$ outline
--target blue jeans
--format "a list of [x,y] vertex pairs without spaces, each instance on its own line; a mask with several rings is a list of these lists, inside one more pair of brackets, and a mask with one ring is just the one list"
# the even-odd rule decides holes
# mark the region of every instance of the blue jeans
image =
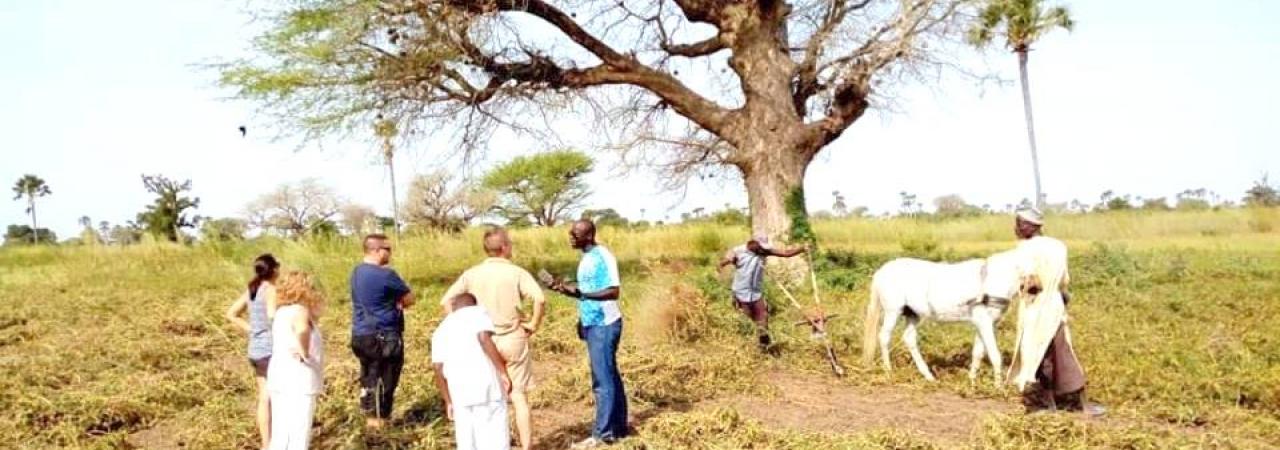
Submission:
[[588,326],[584,329],[592,376],[592,386],[596,407],[596,418],[592,436],[602,440],[622,439],[627,433],[627,401],[622,379],[616,365],[616,355],[622,331],[622,320],[620,319],[611,324],[598,326]]

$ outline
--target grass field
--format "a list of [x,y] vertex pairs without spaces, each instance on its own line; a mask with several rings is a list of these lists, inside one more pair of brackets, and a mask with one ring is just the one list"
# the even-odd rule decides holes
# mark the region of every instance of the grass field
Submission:
[[[625,330],[620,358],[637,432],[622,448],[1010,448],[1280,448],[1280,210],[1230,210],[1201,212],[1119,213],[1051,218],[1047,233],[1065,239],[1072,249],[1074,339],[1090,377],[1090,396],[1111,409],[1102,420],[1065,415],[1022,416],[1013,392],[990,385],[988,367],[980,384],[971,384],[965,375],[971,331],[963,326],[922,328],[922,348],[941,381],[930,385],[910,368],[908,355],[895,343],[893,374],[858,365],[866,282],[877,265],[903,254],[955,261],[1012,246],[1011,219],[984,217],[942,222],[902,219],[819,222],[815,225],[822,247],[816,260],[825,310],[842,316],[830,325],[834,345],[850,373],[842,379],[830,376],[806,330],[790,325],[801,313],[770,291],[781,356],[767,357],[753,350],[750,325],[733,311],[711,261],[748,234],[746,229],[693,224],[636,231],[604,229],[600,240],[617,254],[622,269]],[[316,448],[447,448],[453,443],[429,377],[427,339],[440,317],[434,303],[454,276],[482,257],[477,230],[459,236],[407,238],[396,244],[395,266],[425,300],[408,314],[408,359],[391,430],[366,433],[356,406],[356,363],[348,349],[350,310],[345,279],[358,257],[355,241],[343,239],[301,243],[272,240],[191,246],[149,245],[126,247],[7,248],[0,250],[0,442],[20,448],[251,448],[257,443],[251,417],[252,379],[243,355],[244,338],[221,317],[225,308],[242,288],[252,257],[270,250],[288,266],[317,273],[330,300],[322,324],[329,352],[328,389],[317,410]],[[546,325],[534,341],[539,386],[533,395],[539,442],[547,449],[584,437],[591,412],[590,381],[583,348],[571,331],[575,312],[571,300],[555,298]],[[570,275],[577,259],[563,229],[515,232],[517,263]],[[1001,323],[1000,343],[1007,357],[1013,322]]]

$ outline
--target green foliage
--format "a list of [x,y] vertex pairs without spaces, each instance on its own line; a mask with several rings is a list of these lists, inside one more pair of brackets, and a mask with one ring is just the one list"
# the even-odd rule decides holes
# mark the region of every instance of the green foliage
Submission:
[[612,208],[605,208],[603,209],[587,209],[582,212],[581,218],[591,220],[598,226],[621,227],[625,227],[629,225],[629,221]]
[[570,150],[561,150],[516,158],[495,168],[483,178],[482,186],[497,192],[499,196],[497,207],[498,212],[513,223],[523,218],[540,226],[553,226],[581,204],[591,192],[583,177],[593,169],[593,160],[581,152]]
[[943,196],[934,199],[934,203],[936,210],[934,217],[945,219],[977,216],[986,213],[983,209],[968,203],[961,197],[955,194]]
[[785,210],[791,222],[791,226],[788,236],[790,242],[794,244],[808,245],[815,248],[817,244],[817,237],[813,230],[809,220],[805,204],[805,199],[803,187],[795,187],[788,194],[785,201]]
[[1246,206],[1257,207],[1271,207],[1280,206],[1280,191],[1269,183],[1268,176],[1264,175],[1260,180],[1255,181],[1253,186],[1247,190],[1243,202]]
[[[26,197],[30,203],[36,198],[51,195],[51,190],[43,179],[31,174],[25,174],[16,181],[12,189],[15,194],[14,200]],[[31,213],[30,208],[26,212]]]
[[1166,211],[1171,209],[1166,198],[1164,197],[1158,197],[1160,198],[1145,199],[1142,204],[1141,209],[1151,211]]
[[160,175],[143,175],[142,180],[147,191],[157,196],[152,204],[147,206],[145,211],[137,214],[137,222],[144,226],[145,230],[154,236],[161,237],[172,242],[179,242],[181,229],[194,227],[198,219],[187,215],[188,210],[197,208],[199,204],[199,198],[191,198],[182,194],[191,190],[191,180],[179,182]]
[[135,244],[141,242],[143,233],[142,229],[134,223],[131,222],[126,225],[116,225],[110,228],[108,235],[109,240],[114,244],[121,245],[126,245]]
[[946,261],[954,259],[952,252],[942,247],[937,237],[931,234],[918,234],[905,236],[899,241],[899,245],[904,256],[933,261]]
[[[617,446],[632,449],[906,449],[1269,448],[1280,439],[1280,341],[1272,326],[1279,307],[1280,254],[1275,254],[1276,235],[1250,232],[1246,222],[1254,213],[1280,217],[1275,209],[1118,214],[1053,217],[1054,230],[1072,246],[1072,338],[1089,374],[1090,398],[1111,407],[1111,418],[1098,421],[1062,414],[1023,416],[1013,392],[970,382],[964,372],[973,333],[969,326],[921,326],[922,350],[939,377],[937,384],[921,381],[901,347],[894,349],[892,373],[853,365],[870,274],[885,261],[903,255],[898,236],[922,235],[965,252],[986,253],[1009,248],[1008,218],[978,217],[936,222],[916,219],[848,220],[815,223],[826,249],[814,257],[826,312],[840,316],[829,324],[829,337],[852,377],[831,378],[806,328],[789,325],[801,317],[775,290],[767,293],[774,314],[771,329],[781,350],[776,358],[753,351],[753,327],[728,302],[726,281],[701,261],[714,236],[737,235],[742,229],[702,225],[610,230],[605,236],[624,273],[626,327],[618,356],[638,432]],[[0,250],[0,355],[20,363],[0,364],[0,402],[13,420],[0,420],[0,439],[33,448],[179,448],[253,448],[256,436],[249,407],[255,388],[243,360],[243,337],[221,317],[228,303],[243,289],[249,260],[266,250],[318,276],[330,306],[320,318],[327,346],[326,393],[317,404],[314,448],[451,448],[451,429],[429,377],[405,377],[398,394],[397,426],[369,433],[353,396],[357,363],[345,346],[351,319],[346,282],[359,245],[355,237],[293,241],[270,238],[205,246],[59,247],[7,247]],[[537,430],[540,446],[559,449],[589,433],[590,377],[581,343],[572,332],[576,316],[571,299],[549,298],[547,321],[532,341],[540,385],[531,397],[536,413],[551,422]],[[425,299],[437,297],[469,264],[481,258],[478,229],[461,234],[407,237],[396,245],[395,267]],[[514,230],[517,265],[571,274],[580,256],[566,246],[562,229]],[[438,308],[415,308],[405,335],[411,351],[422,352],[440,318]],[[931,433],[920,422],[962,416],[988,417],[972,429],[958,420],[950,437]],[[859,422],[869,407],[913,407],[887,426],[880,415]],[[430,373],[428,357],[406,359],[405,374]],[[858,399],[850,408],[829,408],[820,400],[830,395]],[[998,329],[1001,348],[1012,344],[1012,322],[1007,318]],[[837,419],[807,422],[816,413],[855,422],[821,429]],[[781,387],[806,384],[804,396],[791,396]],[[134,441],[142,435],[161,436],[172,444]],[[902,402],[878,402],[877,392],[903,397]],[[1127,242],[1089,247],[1090,240]],[[1115,280],[1140,276],[1135,285]],[[930,412],[929,404],[955,408]]]
[[1084,285],[1092,285],[1096,284],[1113,285],[1136,286],[1142,282],[1145,272],[1134,257],[1121,245],[1110,245],[1103,242],[1095,242],[1092,247],[1092,251],[1080,258],[1079,262],[1073,265],[1078,273],[1073,276],[1073,284]]
[[4,238],[4,246],[19,245],[24,245],[36,243],[43,244],[56,244],[57,240],[56,234],[51,230],[44,228],[38,229],[38,233],[29,226],[25,225],[9,225]]
[[718,260],[719,256],[727,249],[726,245],[720,233],[716,229],[708,228],[704,228],[699,230],[694,239],[694,246],[698,254],[708,255],[708,260],[713,261]]
[[248,224],[246,220],[235,218],[219,218],[204,220],[201,225],[200,232],[201,240],[218,242],[243,240],[244,236],[248,229]]
[[742,210],[727,206],[723,209],[706,214],[700,215],[696,217],[691,216],[682,221],[683,223],[696,224],[700,223],[707,224],[714,224],[726,226],[747,226],[750,222],[750,217]]
[[1056,28],[1062,28],[1071,31],[1075,24],[1067,8],[1062,6],[1045,8],[1041,0],[985,0],[976,23],[968,32],[967,39],[969,43],[978,47],[986,47],[999,36],[1004,36],[1006,47],[1014,51],[1025,51],[1043,35]]

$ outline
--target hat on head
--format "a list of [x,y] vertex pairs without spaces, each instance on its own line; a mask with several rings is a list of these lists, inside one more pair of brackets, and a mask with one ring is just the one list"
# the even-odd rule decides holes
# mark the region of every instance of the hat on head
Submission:
[[1043,225],[1043,214],[1036,208],[1028,206],[1018,208],[1016,212],[1016,216],[1024,221],[1038,225]]

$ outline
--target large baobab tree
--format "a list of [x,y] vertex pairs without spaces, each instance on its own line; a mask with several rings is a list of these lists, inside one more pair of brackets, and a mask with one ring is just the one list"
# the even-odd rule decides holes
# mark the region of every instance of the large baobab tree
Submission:
[[1042,190],[1031,102],[1027,64],[1032,45],[1046,33],[1056,28],[1062,28],[1069,31],[1074,27],[1074,23],[1067,9],[1061,6],[1045,8],[1041,0],[989,0],[980,13],[978,22],[969,32],[968,40],[975,45],[981,47],[987,46],[998,36],[1003,36],[1007,47],[1017,55],[1024,108],[1025,122],[1031,155],[1035,188],[1035,205],[1043,209],[1045,200]]
[[314,178],[309,178],[293,183],[284,183],[250,203],[245,208],[250,223],[262,229],[275,229],[294,239],[305,237],[326,226],[332,218],[340,212],[342,202],[329,186],[324,185]]
[[802,190],[805,172],[816,156],[903,80],[934,73],[944,65],[933,56],[962,33],[967,0],[736,0],[563,1],[525,0],[300,0],[276,3],[270,28],[255,41],[256,57],[221,66],[222,82],[291,124],[288,130],[309,138],[356,132],[381,119],[395,122],[402,140],[450,129],[464,148],[474,148],[499,126],[537,134],[557,117],[591,118],[592,134],[625,151],[623,160],[655,166],[677,182],[722,167],[737,171],[746,184],[754,232],[792,240],[810,240]]

